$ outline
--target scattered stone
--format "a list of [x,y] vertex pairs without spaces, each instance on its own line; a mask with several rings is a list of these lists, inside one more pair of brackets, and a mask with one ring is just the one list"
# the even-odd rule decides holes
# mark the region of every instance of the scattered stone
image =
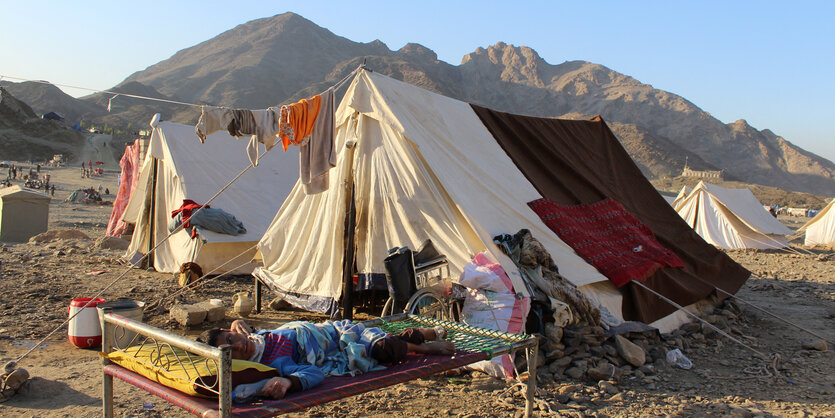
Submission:
[[587,375],[593,379],[601,381],[611,379],[615,377],[617,373],[617,368],[613,365],[607,362],[602,362],[596,367],[588,370]]
[[604,390],[606,393],[611,395],[619,393],[619,391],[616,386],[615,386],[611,383],[607,381],[602,381],[598,382],[598,387]]
[[682,324],[681,329],[687,332],[695,332],[701,330],[701,323],[699,322],[689,322],[689,323]]
[[66,255],[64,251],[60,250],[58,250],[53,253],[53,256],[58,257]]
[[577,367],[571,367],[564,372],[565,375],[570,377],[574,379],[579,379],[583,376],[585,372],[581,369]]
[[268,305],[270,309],[277,311],[281,311],[287,309],[291,307],[290,303],[284,300],[284,299],[280,297],[276,297],[270,301]]
[[194,305],[201,309],[205,309],[207,313],[205,321],[210,322],[214,322],[219,321],[225,318],[225,309],[222,303],[218,304],[212,302],[207,300]]
[[802,345],[803,348],[808,350],[827,351],[828,349],[828,345],[826,341],[824,340],[818,340],[813,342],[807,343]]
[[130,244],[130,242],[126,240],[119,238],[106,236],[96,240],[95,245],[96,248],[105,249],[122,250],[126,250]]
[[555,325],[550,323],[545,326],[545,335],[551,343],[555,344],[560,343],[564,335],[563,328],[555,326]]
[[573,361],[571,357],[562,357],[551,364],[555,364],[559,367],[563,368],[568,367],[571,363]]
[[617,350],[621,357],[628,361],[631,365],[639,367],[646,363],[646,354],[643,348],[631,342],[627,339],[619,335],[618,334],[615,338]]
[[563,351],[558,349],[553,349],[555,350],[548,351],[545,355],[545,359],[549,361],[552,361],[558,359],[563,358],[565,355]]
[[181,304],[177,304],[172,307],[170,311],[170,317],[183,326],[190,326],[200,324],[205,320],[208,314],[208,310],[205,308],[197,305]]

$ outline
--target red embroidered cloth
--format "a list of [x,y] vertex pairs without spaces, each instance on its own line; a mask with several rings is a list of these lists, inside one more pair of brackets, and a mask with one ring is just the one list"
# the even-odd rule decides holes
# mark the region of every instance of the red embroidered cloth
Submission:
[[684,267],[683,262],[676,254],[662,246],[655,238],[653,232],[630,213],[619,202],[608,198],[592,204],[568,205],[560,205],[545,197],[528,203],[529,207],[542,219],[544,223],[587,262],[595,267],[616,286],[620,287],[633,280],[642,282],[662,267]]

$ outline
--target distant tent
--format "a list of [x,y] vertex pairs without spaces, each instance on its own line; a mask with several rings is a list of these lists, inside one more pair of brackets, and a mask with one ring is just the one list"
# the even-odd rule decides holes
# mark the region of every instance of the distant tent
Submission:
[[51,198],[46,194],[16,185],[0,189],[0,241],[9,242],[26,242],[31,237],[48,230],[49,205]]
[[834,199],[814,217],[798,230],[798,232],[805,231],[805,245],[826,245],[835,243],[835,199]]
[[720,248],[729,249],[755,248],[764,249],[774,249],[788,247],[786,236],[791,235],[792,231],[772,216],[748,189],[731,189],[701,182],[678,204],[677,210],[683,219],[706,241]]
[[692,189],[690,189],[685,185],[684,185],[678,194],[673,200],[672,204],[671,205],[674,209],[678,210],[678,207],[684,199],[685,199]]
[[64,116],[58,113],[54,112],[49,112],[42,115],[42,119],[49,120],[53,120],[61,122],[64,122],[65,120]]
[[101,202],[101,197],[96,190],[92,190],[88,189],[77,189],[72,192],[63,202],[76,203],[96,203]]
[[186,198],[202,204],[214,195],[249,164],[245,151],[248,140],[237,140],[223,130],[209,136],[204,144],[200,143],[193,126],[161,122],[154,130],[132,194],[122,216],[124,222],[136,224],[125,258],[134,262],[159,243],[163,242],[153,253],[152,266],[160,272],[176,272],[184,262],[197,262],[206,273],[230,261],[215,273],[233,271],[246,274],[252,271],[253,264],[233,270],[253,257],[255,248],[243,253],[258,241],[267,229],[269,222],[299,176],[299,154],[274,150],[265,156],[259,166],[250,169],[210,204],[211,208],[219,208],[233,215],[242,222],[247,233],[235,236],[200,230],[198,238],[192,239],[187,231],[181,230],[166,241],[162,242],[169,233],[167,228],[173,211],[181,207]]
[[119,163],[121,168],[119,187],[113,205],[113,207],[106,231],[107,236],[117,237],[121,236],[125,229],[126,224],[122,220],[122,216],[129,200],[136,186],[139,173],[140,144],[140,140],[136,139],[132,144],[126,146],[125,151]]
[[293,305],[322,312],[332,309],[342,295],[347,202],[351,202],[351,189],[345,186],[353,181],[356,224],[354,235],[355,269],[348,266],[358,279],[358,286],[373,286],[385,277],[384,261],[390,248],[407,246],[415,250],[428,238],[450,261],[451,277],[457,277],[475,254],[485,253],[492,261],[500,263],[520,297],[529,295],[517,267],[493,242],[493,237],[526,229],[546,248],[564,276],[592,301],[617,317],[649,323],[666,332],[689,320],[686,315],[632,282],[618,288],[555,234],[528,204],[544,197],[563,205],[589,204],[614,199],[650,229],[660,243],[683,259],[686,268],[659,268],[644,283],[685,307],[701,301],[718,287],[734,294],[750,274],[725,254],[706,244],[689,228],[644,177],[604,121],[576,121],[520,116],[499,112],[447,98],[373,72],[360,71],[348,89],[335,114],[337,165],[332,171],[328,191],[308,196],[298,182],[259,243],[264,266],[252,273]]

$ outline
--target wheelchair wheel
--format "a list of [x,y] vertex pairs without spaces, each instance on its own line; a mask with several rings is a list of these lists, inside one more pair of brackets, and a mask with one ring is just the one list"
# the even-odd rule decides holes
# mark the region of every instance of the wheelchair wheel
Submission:
[[383,317],[393,315],[393,310],[394,298],[390,297],[389,297],[384,305],[380,316]]
[[428,289],[423,289],[414,294],[410,299],[406,307],[406,312],[431,318],[443,320],[447,320],[448,310],[445,302],[435,293]]

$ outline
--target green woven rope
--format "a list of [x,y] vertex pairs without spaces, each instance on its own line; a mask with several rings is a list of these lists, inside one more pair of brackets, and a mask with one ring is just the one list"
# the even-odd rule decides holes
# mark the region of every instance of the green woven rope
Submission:
[[407,328],[416,327],[426,327],[443,326],[448,334],[446,340],[454,343],[457,349],[474,352],[480,351],[485,352],[491,357],[494,350],[530,339],[531,335],[521,334],[515,334],[481,328],[475,327],[465,324],[412,315],[396,321],[383,320],[379,328],[389,334],[398,334]]

